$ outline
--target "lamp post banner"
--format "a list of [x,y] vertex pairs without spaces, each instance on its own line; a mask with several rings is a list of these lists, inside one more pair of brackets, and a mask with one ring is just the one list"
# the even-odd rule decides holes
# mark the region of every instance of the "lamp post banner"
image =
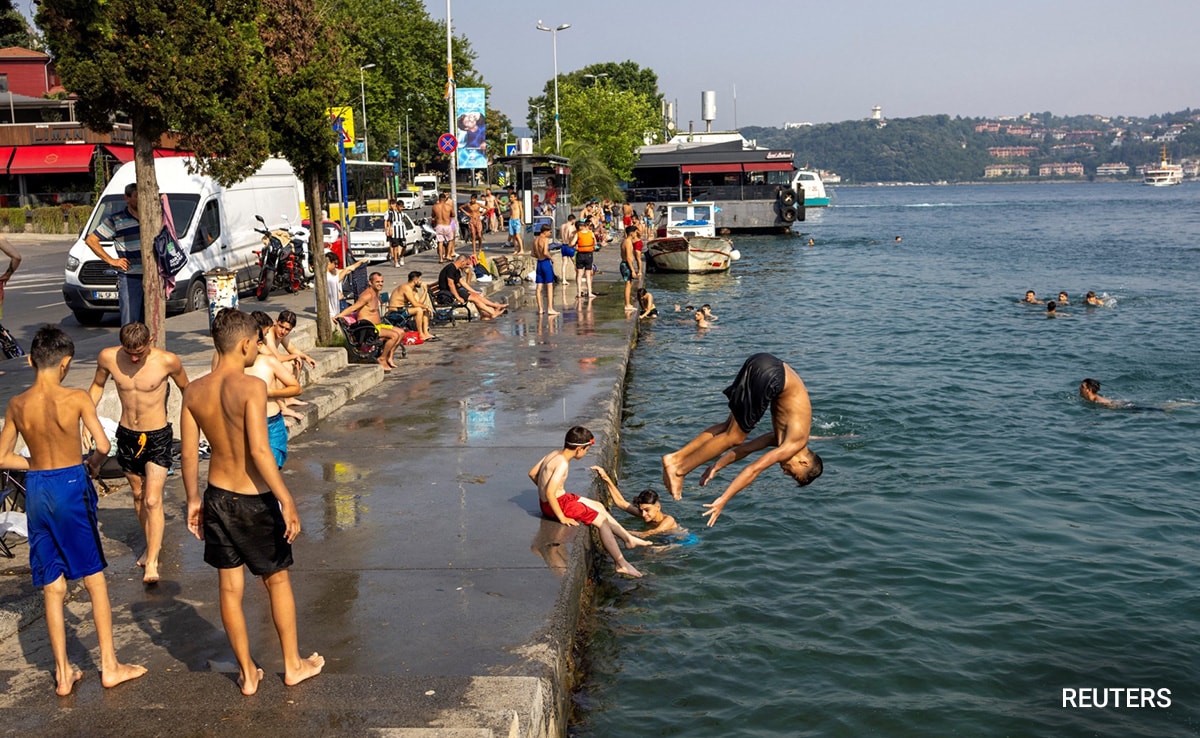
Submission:
[[457,169],[482,169],[487,167],[486,142],[486,88],[457,88],[456,93],[456,116],[457,136],[459,143],[458,150]]

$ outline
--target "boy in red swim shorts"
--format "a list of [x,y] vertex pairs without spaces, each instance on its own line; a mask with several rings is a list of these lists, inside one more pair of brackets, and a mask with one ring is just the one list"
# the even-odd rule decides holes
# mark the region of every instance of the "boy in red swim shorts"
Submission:
[[568,430],[563,449],[550,452],[531,468],[528,476],[537,485],[541,510],[546,517],[558,520],[562,525],[575,526],[581,522],[596,527],[606,551],[612,559],[618,573],[633,577],[642,577],[641,573],[624,559],[616,540],[619,536],[628,548],[655,545],[651,542],[632,535],[611,516],[600,502],[564,491],[570,460],[582,459],[594,443],[594,436],[587,428],[576,426]]

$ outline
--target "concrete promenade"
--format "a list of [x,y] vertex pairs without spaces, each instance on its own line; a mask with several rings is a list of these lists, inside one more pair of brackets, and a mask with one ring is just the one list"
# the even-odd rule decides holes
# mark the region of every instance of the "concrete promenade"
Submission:
[[[320,366],[300,399],[313,401],[301,435],[294,431],[284,475],[304,523],[292,567],[302,653],[321,652],[328,660],[323,674],[294,688],[282,685],[282,663],[263,588],[248,580],[245,603],[253,653],[268,676],[252,698],[237,692],[235,663],[220,622],[216,573],[202,562],[202,545],[186,531],[183,492],[177,473],[167,479],[163,582],[146,588],[136,567],[141,535],[125,483],[101,500],[99,514],[119,659],[148,666],[149,675],[107,691],[100,686],[96,641],[86,592],[76,583],[68,607],[68,652],[85,677],[66,699],[53,695],[53,662],[41,612],[41,594],[30,586],[25,543],[16,545],[16,559],[0,559],[0,733],[7,735],[233,736],[364,735],[402,738],[564,735],[573,673],[572,648],[593,565],[612,574],[606,556],[593,561],[589,532],[543,519],[527,471],[540,456],[560,446],[567,427],[586,424],[598,435],[593,455],[573,465],[569,490],[594,493],[590,464],[611,466],[618,444],[620,412],[628,356],[637,333],[635,321],[623,312],[615,241],[597,255],[599,297],[577,309],[573,284],[556,292],[557,317],[537,316],[531,286],[492,285],[492,295],[513,307],[499,320],[433,327],[442,341],[410,348],[399,369],[385,375],[377,366],[344,366],[341,349],[318,349]],[[169,349],[181,354],[192,378],[206,371],[211,353],[206,314],[187,314],[168,319]],[[241,300],[242,309],[296,310],[303,326],[315,315],[312,291],[262,302]],[[75,387],[90,384],[96,351],[117,341],[82,342],[69,378]],[[391,290],[414,268],[436,280],[436,257],[409,257],[407,267],[378,266]],[[0,385],[4,401],[27,385],[30,376],[8,361]],[[497,236],[488,236],[488,254],[508,254]],[[102,414],[117,418],[115,402],[106,398]]]

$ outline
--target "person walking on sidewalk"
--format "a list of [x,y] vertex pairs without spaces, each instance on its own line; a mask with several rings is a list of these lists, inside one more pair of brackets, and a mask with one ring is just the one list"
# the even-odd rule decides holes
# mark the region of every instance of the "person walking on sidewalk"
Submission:
[[437,241],[438,253],[438,264],[456,258],[455,245],[455,218],[453,205],[449,200],[447,193],[443,192],[439,196],[438,202],[432,206],[431,212]]
[[168,378],[182,391],[190,383],[180,358],[174,353],[153,347],[149,328],[139,321],[121,326],[119,346],[104,349],[98,354],[96,371],[88,393],[94,405],[100,403],[107,380],[113,378],[121,405],[121,415],[116,434],[117,460],[129,483],[136,513],[144,534],[146,549],[136,563],[144,568],[143,582],[149,585],[156,584],[160,577],[160,555],[165,524],[163,495],[166,478],[172,464],[173,429],[167,418]]
[[508,195],[509,203],[508,243],[514,247],[514,255],[524,255],[522,236],[523,232],[523,207],[519,195],[510,188]]
[[[553,264],[549,249],[552,230],[550,224],[543,224],[533,244],[533,255],[536,260],[535,281],[535,297],[539,314],[558,315],[553,306],[553,298],[555,279]],[[543,287],[546,293],[545,300],[543,303]]]
[[[117,271],[117,285],[120,321],[124,325],[135,322],[144,322],[144,296],[139,214],[136,182],[125,186],[124,195],[125,207],[103,218],[93,231],[85,238],[85,242],[95,255]],[[117,253],[115,258],[108,255],[101,244],[101,240],[111,240]]]
[[467,216],[472,248],[472,255],[477,257],[479,249],[482,245],[482,236],[483,232],[482,223],[483,206],[478,200],[476,194],[472,193],[468,202],[459,207],[459,211]]
[[571,245],[575,248],[575,265],[577,276],[577,302],[584,297],[595,298],[593,285],[594,263],[594,253],[596,249],[596,236],[588,220],[580,219],[577,223],[577,231]]
[[389,209],[385,214],[385,229],[390,256],[393,267],[404,267],[405,231],[402,214],[404,208],[403,203],[396,199],[389,199]]

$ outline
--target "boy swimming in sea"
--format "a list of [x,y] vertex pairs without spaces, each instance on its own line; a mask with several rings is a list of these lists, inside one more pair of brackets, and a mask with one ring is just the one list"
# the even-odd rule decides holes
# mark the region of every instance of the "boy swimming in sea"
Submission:
[[546,517],[557,520],[564,525],[575,526],[581,522],[595,527],[599,533],[603,546],[612,559],[618,573],[633,577],[642,577],[641,573],[624,558],[615,539],[620,537],[628,549],[655,544],[632,535],[617,522],[599,502],[566,492],[564,488],[570,461],[583,458],[594,443],[594,435],[586,428],[577,425],[567,431],[563,449],[550,452],[531,468],[528,476],[537,485],[541,510]]
[[[242,604],[244,588],[243,565],[264,581],[283,656],[285,685],[292,686],[320,673],[326,660],[317,653],[301,659],[298,647],[294,597],[288,570],[293,562],[291,545],[302,529],[294,501],[282,478],[267,439],[267,387],[263,380],[245,373],[259,354],[260,331],[253,317],[236,309],[225,309],[217,315],[211,328],[218,359],[213,372],[189,384],[184,392],[181,413],[182,473],[187,499],[188,529],[205,544],[204,561],[218,570],[222,621],[240,668],[238,683],[244,695],[254,695],[264,674],[252,659]],[[201,498],[198,486],[199,436],[202,431],[212,447],[207,486]]]
[[[121,664],[116,658],[112,627],[112,613],[103,570],[107,565],[101,546],[97,522],[97,497],[91,481],[111,447],[87,392],[62,387],[74,353],[73,341],[59,327],[46,325],[36,332],[28,359],[36,374],[32,387],[10,400],[0,436],[0,468],[28,470],[26,476],[28,537],[33,585],[43,589],[46,622],[56,666],[56,694],[69,695],[83,674],[68,662],[64,610],[68,581],[82,578],[89,595],[101,654],[101,682],[106,689],[146,674],[145,666]],[[80,460],[80,424],[94,437],[96,446],[84,465]],[[18,434],[24,439],[29,451],[28,459],[13,453]]]
[[674,518],[663,513],[659,496],[653,489],[644,489],[631,501],[626,501],[616,484],[602,467],[592,465],[591,469],[606,483],[614,505],[632,515],[639,518],[652,527],[639,533],[644,536],[651,536],[676,531],[679,526]]

